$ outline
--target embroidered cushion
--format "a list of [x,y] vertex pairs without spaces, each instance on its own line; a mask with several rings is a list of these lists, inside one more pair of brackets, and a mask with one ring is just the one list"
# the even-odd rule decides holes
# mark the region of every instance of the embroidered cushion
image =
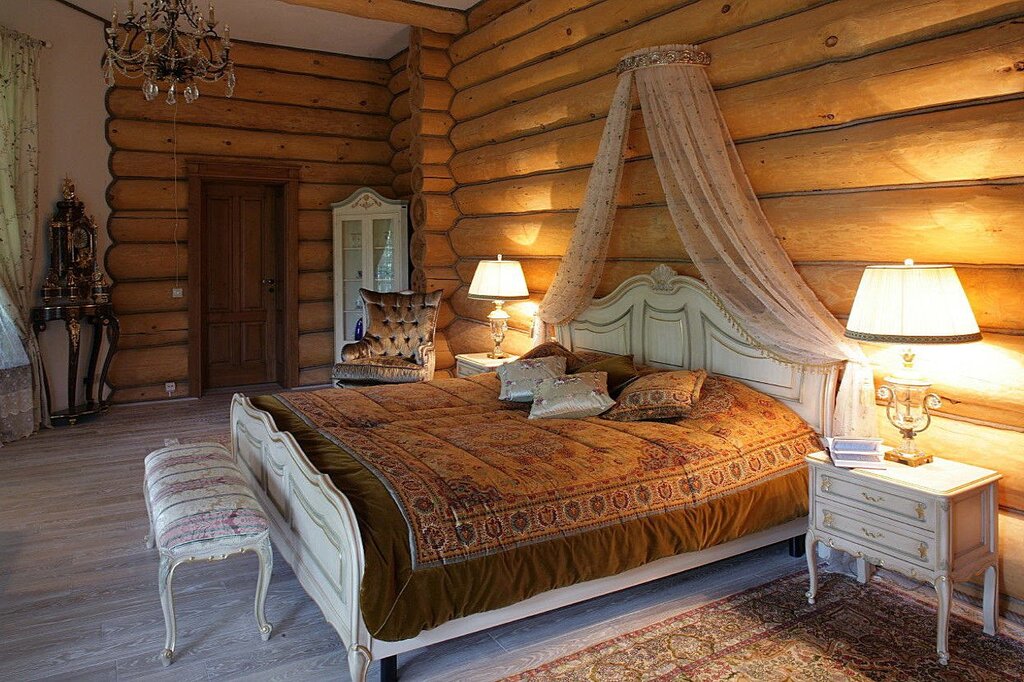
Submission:
[[268,520],[229,452],[218,443],[172,445],[151,453],[145,460],[145,477],[156,542],[159,549],[175,554],[203,555],[209,550],[221,553],[235,545],[250,544],[254,536],[268,532]]
[[599,415],[615,404],[608,394],[607,385],[608,376],[606,372],[582,372],[542,380],[536,390],[529,418],[533,419],[544,418],[578,419]]
[[550,341],[541,344],[535,347],[521,356],[520,359],[534,359],[544,357],[564,357],[566,360],[566,372],[574,372],[587,362],[576,353],[570,350],[556,341]]
[[550,356],[541,358],[521,359],[498,366],[496,371],[501,384],[499,399],[517,402],[532,402],[536,388],[543,379],[553,378],[565,374],[566,360],[564,356]]
[[707,375],[705,370],[681,370],[659,372],[640,377],[625,387],[619,397],[617,404],[602,417],[618,421],[636,421],[678,418],[687,416],[697,403],[701,388]]
[[639,372],[635,366],[631,355],[620,355],[606,358],[586,364],[574,371],[570,370],[571,373],[594,372],[606,372],[608,393],[614,398],[631,382],[639,376]]

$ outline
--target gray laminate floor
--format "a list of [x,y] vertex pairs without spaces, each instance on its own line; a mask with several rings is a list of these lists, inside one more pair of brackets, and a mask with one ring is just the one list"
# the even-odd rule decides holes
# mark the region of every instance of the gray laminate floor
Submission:
[[[98,420],[49,431],[0,449],[0,679],[5,680],[208,680],[349,680],[339,639],[298,583],[287,564],[278,556],[266,610],[275,630],[270,642],[261,642],[251,613],[256,567],[251,555],[218,563],[184,566],[175,576],[179,634],[176,663],[164,669],[155,657],[163,645],[164,629],[156,585],[156,555],[144,547],[146,515],[141,493],[143,457],[167,438],[185,438],[227,432],[229,395],[216,395],[201,400],[115,408]],[[398,657],[401,680],[492,680],[661,619],[684,608],[698,605],[803,568],[803,560],[791,559],[780,545],[609,596]]]

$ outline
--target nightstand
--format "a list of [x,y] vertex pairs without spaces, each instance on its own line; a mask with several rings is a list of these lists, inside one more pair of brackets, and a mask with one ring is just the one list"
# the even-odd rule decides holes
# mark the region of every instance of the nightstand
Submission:
[[825,452],[808,455],[810,500],[809,527],[806,537],[810,584],[806,598],[813,605],[817,591],[817,544],[821,542],[857,558],[858,580],[866,583],[876,565],[932,584],[938,596],[937,652],[942,665],[949,662],[947,634],[953,583],[984,573],[984,633],[995,635],[998,618],[998,481],[1002,476],[994,471],[939,458],[929,464],[914,468],[888,461],[884,470],[836,468]]
[[493,371],[500,365],[516,360],[519,356],[511,355],[498,359],[488,357],[488,353],[456,354],[456,368],[458,377],[465,377]]

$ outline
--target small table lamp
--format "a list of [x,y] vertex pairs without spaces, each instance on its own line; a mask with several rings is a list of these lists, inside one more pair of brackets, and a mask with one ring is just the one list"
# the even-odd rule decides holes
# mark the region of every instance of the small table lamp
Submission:
[[914,466],[932,461],[932,457],[918,449],[913,437],[927,428],[931,420],[930,410],[942,406],[938,394],[928,393],[931,383],[913,372],[914,353],[910,344],[957,344],[981,340],[981,333],[954,267],[947,265],[915,265],[911,259],[901,265],[871,266],[866,268],[857,290],[844,336],[862,341],[903,344],[903,371],[887,377],[876,393],[885,403],[888,420],[900,431],[903,438],[901,445],[886,455],[888,459]]
[[529,298],[529,293],[522,268],[519,262],[503,260],[499,253],[496,260],[485,260],[478,263],[468,294],[469,298],[481,300],[489,300],[494,302],[495,308],[488,316],[492,338],[495,344],[492,352],[487,355],[491,358],[502,358],[507,357],[501,347],[508,325],[509,314],[503,310],[504,302],[510,300],[521,300]]

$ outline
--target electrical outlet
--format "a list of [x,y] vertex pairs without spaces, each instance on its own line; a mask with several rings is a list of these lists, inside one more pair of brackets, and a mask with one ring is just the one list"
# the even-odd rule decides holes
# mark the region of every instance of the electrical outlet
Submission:
[[176,382],[165,382],[165,390],[169,396],[173,395],[176,390]]
[[179,287],[174,287],[171,291],[172,298],[183,298],[183,288]]

